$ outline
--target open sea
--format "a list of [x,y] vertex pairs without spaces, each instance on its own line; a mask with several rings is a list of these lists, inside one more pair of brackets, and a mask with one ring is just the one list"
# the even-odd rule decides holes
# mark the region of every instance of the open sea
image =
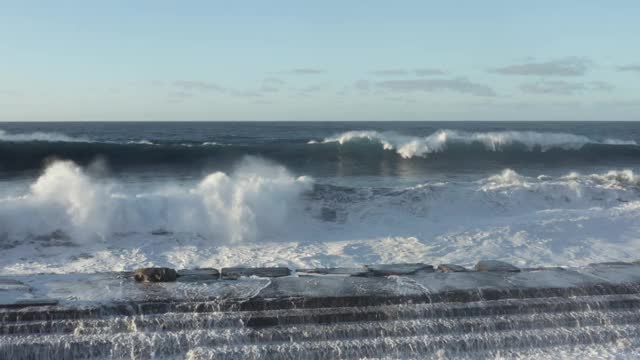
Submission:
[[0,274],[28,274],[44,272],[84,272],[128,270],[142,266],[203,267],[282,265],[298,268],[410,262],[471,264],[480,259],[500,259],[519,266],[582,265],[593,262],[638,260],[640,252],[640,123],[630,122],[115,122],[57,123],[0,123]]

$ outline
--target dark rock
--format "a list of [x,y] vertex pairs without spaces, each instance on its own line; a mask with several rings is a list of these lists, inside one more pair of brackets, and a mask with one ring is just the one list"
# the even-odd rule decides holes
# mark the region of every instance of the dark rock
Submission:
[[153,268],[141,268],[136,270],[134,274],[134,279],[139,282],[172,282],[177,280],[177,274],[175,270],[170,268],[155,267]]
[[163,229],[157,229],[152,231],[151,230],[151,235],[158,236],[164,236],[173,234],[173,233],[167,230]]
[[221,275],[222,279],[226,280],[230,280],[237,279],[241,277],[248,277],[252,276],[263,277],[278,277],[289,276],[291,273],[290,269],[283,267],[260,267],[252,268],[234,267],[229,268],[223,268],[221,271]]
[[438,265],[437,269],[442,272],[465,272],[469,271],[468,269],[459,265],[451,264],[441,264],[439,265]]
[[300,269],[296,271],[300,276],[311,275],[334,275],[357,276],[364,276],[368,271],[365,267],[353,268],[343,268],[340,267],[336,268],[329,268],[307,269]]
[[511,264],[505,262],[494,260],[481,260],[475,265],[474,270],[481,272],[489,271],[498,272],[520,272],[521,270]]
[[408,275],[413,274],[419,271],[424,271],[433,272],[434,270],[433,266],[421,263],[411,263],[407,264],[386,264],[368,265],[364,267],[368,270],[367,276],[379,276],[402,275]]
[[200,268],[202,269],[182,270],[178,270],[178,280],[181,282],[198,282],[205,281],[220,280],[220,273],[217,269],[211,268]]

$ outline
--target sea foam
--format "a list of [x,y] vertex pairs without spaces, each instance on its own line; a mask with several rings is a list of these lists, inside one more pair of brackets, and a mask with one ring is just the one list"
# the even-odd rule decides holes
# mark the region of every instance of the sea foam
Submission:
[[[380,143],[385,150],[395,150],[402,158],[423,157],[429,154],[445,151],[448,145],[457,144],[482,144],[487,151],[502,151],[506,146],[517,145],[523,146],[528,150],[538,149],[543,152],[551,149],[578,150],[587,144],[626,145],[637,145],[635,141],[616,139],[606,139],[602,141],[598,141],[585,136],[566,133],[549,133],[528,131],[466,132],[446,129],[437,131],[425,137],[420,137],[403,135],[392,132],[362,131],[351,131],[323,139],[322,143],[337,143],[341,145],[355,141],[367,141]],[[318,142],[311,140],[310,145]]]
[[498,258],[522,265],[582,265],[593,261],[631,260],[640,247],[636,221],[640,215],[640,179],[632,169],[617,169],[594,173],[570,172],[564,175],[526,175],[510,169],[485,177],[431,181],[400,187],[354,187],[320,184],[307,177],[297,177],[280,165],[249,157],[232,171],[212,173],[197,181],[182,184],[160,179],[146,186],[93,176],[91,172],[70,161],[53,161],[26,190],[0,199],[0,243],[5,254],[0,261],[0,273],[14,273],[125,270],[144,265],[191,267],[246,265],[282,265],[296,267],[351,266],[387,262],[447,262],[471,264],[480,258]]

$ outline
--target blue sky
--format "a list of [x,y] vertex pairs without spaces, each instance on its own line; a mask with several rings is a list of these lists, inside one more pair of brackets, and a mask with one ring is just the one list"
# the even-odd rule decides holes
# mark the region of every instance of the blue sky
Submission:
[[116,1],[0,1],[0,120],[340,120],[640,120],[640,47],[637,38],[640,33],[640,3],[636,1],[448,1]]

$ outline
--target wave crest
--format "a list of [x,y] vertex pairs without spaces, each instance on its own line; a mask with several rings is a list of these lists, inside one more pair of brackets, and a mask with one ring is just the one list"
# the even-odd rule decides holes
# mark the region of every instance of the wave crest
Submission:
[[[509,146],[516,145],[523,146],[526,150],[531,151],[538,149],[543,152],[551,149],[578,150],[587,144],[622,145],[638,145],[634,140],[609,139],[598,141],[585,136],[567,133],[549,133],[528,131],[466,132],[446,129],[437,131],[427,137],[419,137],[403,135],[391,132],[363,131],[350,131],[324,139],[321,143],[337,143],[341,145],[356,141],[367,141],[380,143],[385,150],[395,150],[402,158],[424,157],[431,153],[442,152],[451,144],[482,144],[487,151],[500,151]],[[309,144],[318,143],[313,141]]]
[[13,142],[30,142],[34,141],[51,142],[90,142],[90,140],[85,138],[77,137],[72,137],[61,133],[51,132],[43,132],[21,133],[9,133],[4,130],[0,129],[0,141]]
[[165,186],[147,193],[129,193],[119,184],[101,181],[90,176],[81,167],[70,161],[57,161],[49,165],[38,179],[31,185],[28,194],[0,199],[0,227],[10,239],[27,239],[60,232],[71,236],[74,240],[103,239],[118,233],[152,232],[159,229],[163,231],[194,233],[219,242],[235,242],[256,239],[258,235],[277,233],[285,226],[291,211],[296,205],[300,194],[312,187],[312,180],[307,177],[294,177],[283,167],[253,158],[248,158],[232,173],[215,172],[207,176],[193,187],[179,186]]

